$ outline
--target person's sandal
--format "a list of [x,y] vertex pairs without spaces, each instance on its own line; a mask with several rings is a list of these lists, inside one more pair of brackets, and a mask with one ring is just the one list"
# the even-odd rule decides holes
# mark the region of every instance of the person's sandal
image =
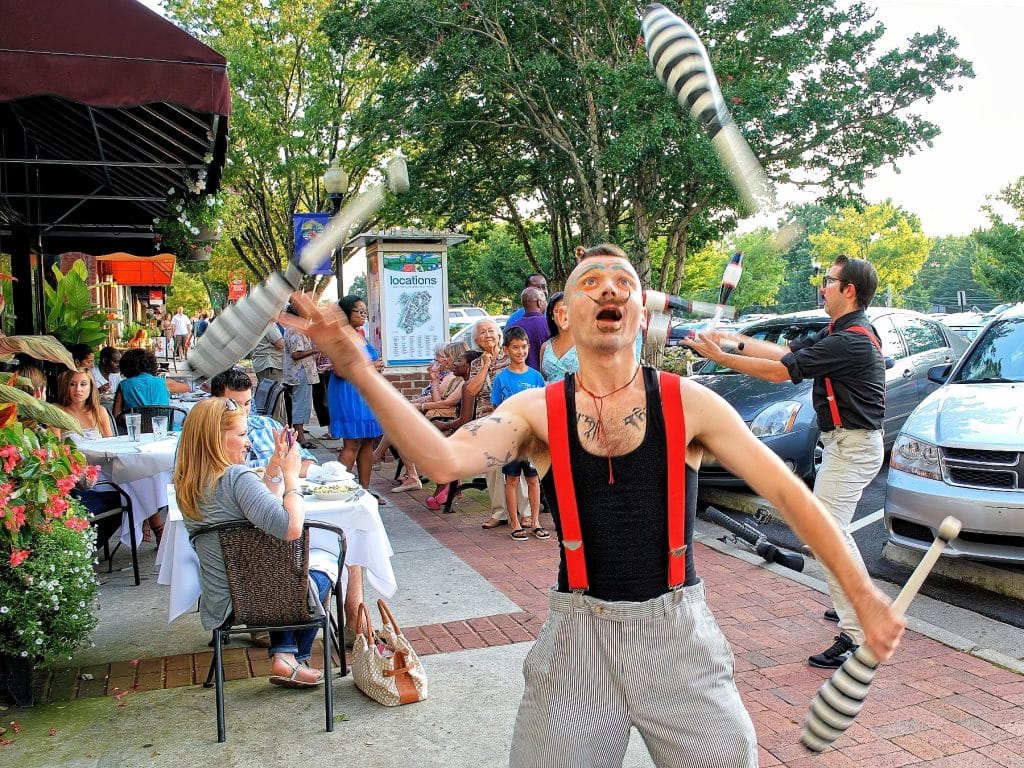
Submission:
[[482,524],[482,528],[487,529],[492,529],[496,528],[500,526],[504,526],[508,525],[508,519],[503,519],[490,518]]
[[164,528],[164,524],[161,524],[154,527],[151,523],[150,527],[154,537],[155,537],[155,542],[157,549],[160,546],[162,538]]
[[520,541],[524,541],[528,540],[529,534],[522,528],[517,528],[510,532],[510,536],[513,540]]
[[535,527],[532,532],[533,536],[539,539],[546,539],[550,538],[550,534],[542,527]]
[[301,670],[305,668],[312,669],[306,665],[296,662],[292,662],[286,659],[281,659],[292,671],[290,676],[271,675],[269,681],[271,684],[287,688],[316,688],[324,682],[323,671],[318,669],[319,675],[318,680],[314,682],[310,681],[299,680],[297,676]]

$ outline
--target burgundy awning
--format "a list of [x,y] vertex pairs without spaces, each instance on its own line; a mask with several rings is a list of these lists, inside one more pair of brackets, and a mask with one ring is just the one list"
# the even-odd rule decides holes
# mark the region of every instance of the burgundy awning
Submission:
[[0,17],[0,102],[46,94],[98,107],[126,107],[154,103],[169,103],[204,113],[230,115],[231,101],[224,57],[135,0],[5,0]]

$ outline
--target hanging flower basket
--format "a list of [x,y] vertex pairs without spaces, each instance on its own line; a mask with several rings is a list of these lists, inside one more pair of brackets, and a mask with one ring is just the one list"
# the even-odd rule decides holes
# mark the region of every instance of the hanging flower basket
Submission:
[[194,246],[220,241],[221,216],[224,201],[220,193],[205,195],[187,192],[182,193],[171,187],[166,198],[168,216],[154,219],[154,248],[183,256],[190,261],[205,261],[209,259],[209,248],[204,255],[202,247],[197,254],[193,254]]
[[198,243],[212,243],[219,242],[221,238],[221,232],[218,226],[205,226],[205,225],[199,228],[199,233],[194,237]]

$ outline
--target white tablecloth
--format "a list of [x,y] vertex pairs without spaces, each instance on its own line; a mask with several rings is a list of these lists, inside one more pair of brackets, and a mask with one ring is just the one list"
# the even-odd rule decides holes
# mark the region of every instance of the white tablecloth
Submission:
[[[167,504],[167,487],[173,471],[178,440],[176,435],[160,441],[154,440],[153,434],[143,434],[141,442],[132,442],[126,435],[89,441],[79,441],[78,446],[89,462],[100,466],[104,479],[109,479],[119,484],[131,499],[135,520],[137,543],[142,541],[142,522]],[[121,539],[127,545],[130,539],[126,516],[122,523]]]
[[[379,514],[376,499],[365,491],[357,500],[350,502],[319,501],[306,496],[305,507],[306,519],[328,523],[341,527],[347,536],[347,565],[360,565],[364,567],[367,580],[373,588],[386,597],[391,597],[397,589],[397,583],[390,559],[394,553]],[[190,543],[181,513],[176,504],[172,487],[167,492],[169,510],[157,559],[159,569],[158,583],[170,586],[168,623],[194,608],[201,594],[201,589],[198,559]],[[328,532],[313,530],[311,534],[310,547],[337,552],[336,538]]]

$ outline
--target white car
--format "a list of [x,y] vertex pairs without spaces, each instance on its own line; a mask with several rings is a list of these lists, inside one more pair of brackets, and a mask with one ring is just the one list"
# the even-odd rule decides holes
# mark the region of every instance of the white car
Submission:
[[1024,566],[1024,399],[1024,307],[1016,307],[991,320],[957,364],[937,366],[928,371],[929,380],[946,383],[927,397],[907,419],[892,449],[884,510],[885,522],[892,543],[917,550],[928,549],[942,520],[949,514],[962,520],[962,533],[943,551],[946,556],[971,558]]

